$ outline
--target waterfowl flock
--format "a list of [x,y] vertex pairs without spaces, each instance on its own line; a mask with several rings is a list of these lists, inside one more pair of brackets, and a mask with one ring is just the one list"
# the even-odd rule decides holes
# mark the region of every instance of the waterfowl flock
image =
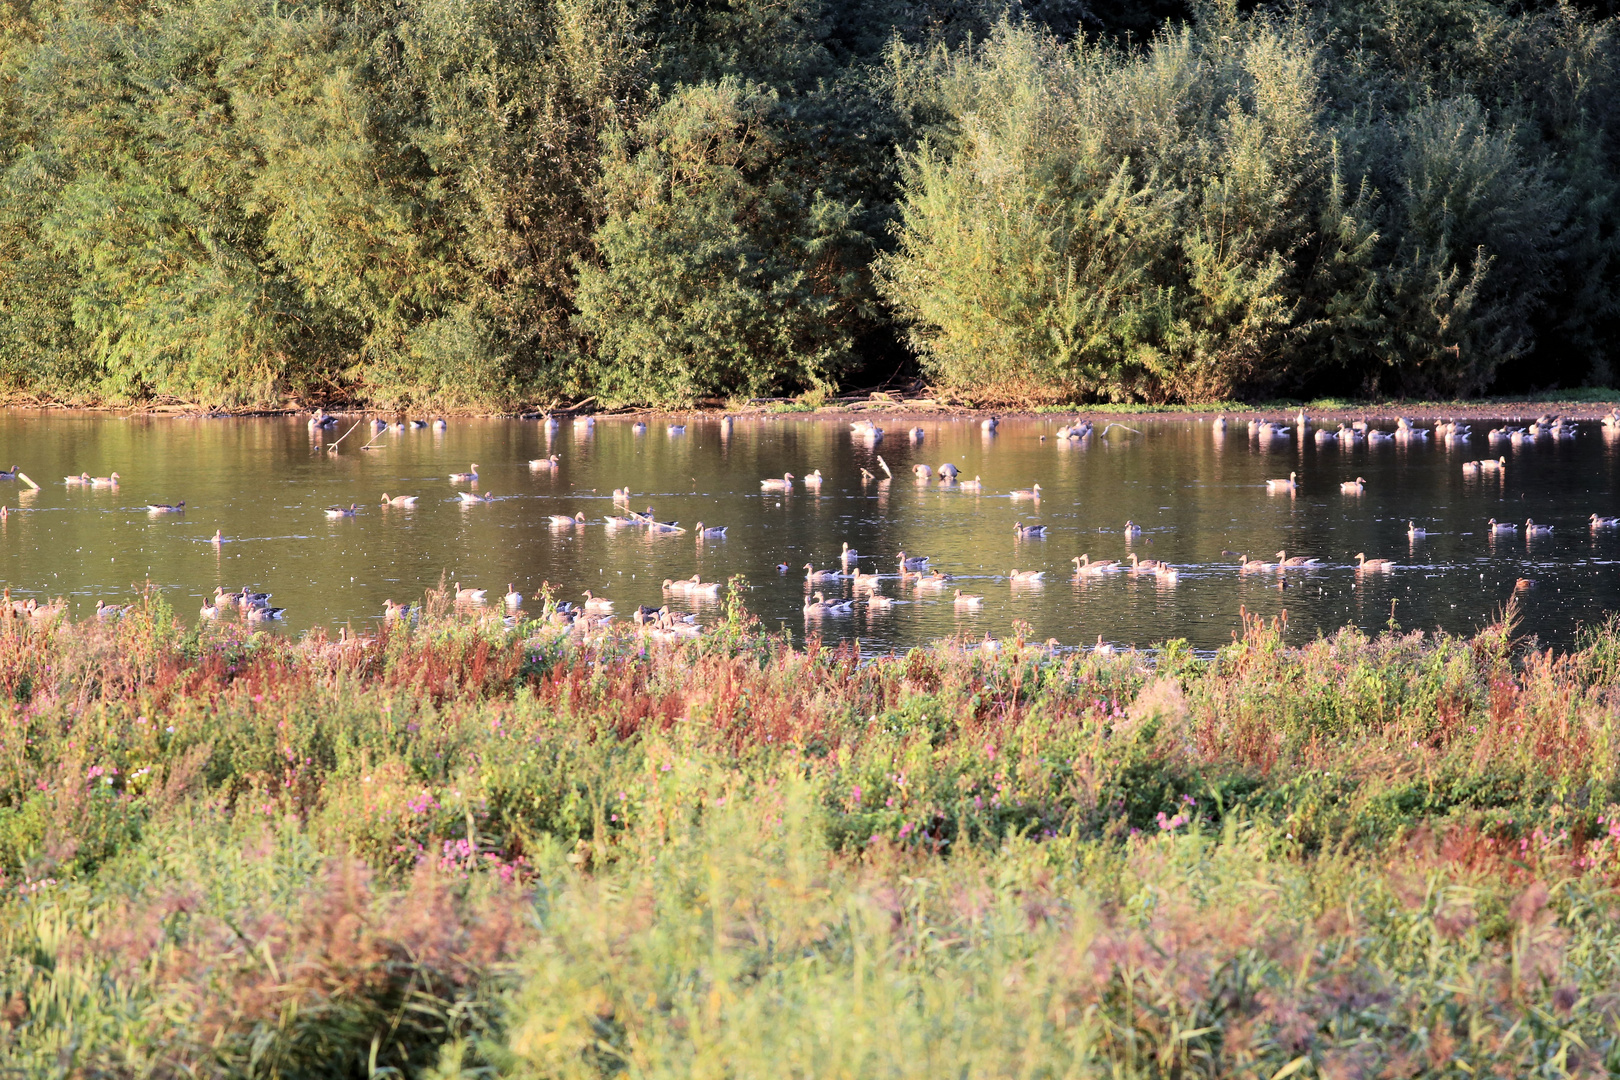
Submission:
[[[1552,416],[1521,424],[1501,424],[1477,435],[1466,422],[1441,421],[1424,430],[1403,417],[1386,428],[1360,421],[1323,427],[1303,410],[1287,422],[1255,418],[1233,428],[1223,416],[1212,425],[1217,441],[1232,433],[1266,447],[1289,446],[1300,464],[1285,477],[1263,482],[1266,494],[1320,499],[1337,484],[1339,494],[1374,501],[1392,484],[1388,470],[1373,473],[1375,478],[1318,475],[1314,468],[1335,461],[1340,453],[1427,444],[1456,451],[1482,439],[1491,446],[1491,456],[1466,456],[1460,469],[1470,484],[1489,483],[1492,491],[1515,468],[1504,451],[1521,452],[1545,440],[1563,441],[1576,437],[1576,425]],[[845,539],[839,551],[805,552],[802,614],[810,620],[828,619],[918,602],[948,604],[961,615],[972,616],[999,602],[998,596],[964,589],[971,579],[991,579],[1038,595],[1050,572],[1046,569],[1015,569],[1002,574],[957,570],[960,555],[942,570],[927,556],[896,552],[862,555]],[[909,461],[892,469],[880,452],[884,432],[873,420],[859,419],[849,425],[850,442],[859,449],[857,461],[840,462],[841,455],[808,451],[783,460],[796,471],[744,480],[775,506],[791,505],[794,493],[821,498],[826,491],[838,498],[884,488],[901,469],[921,488],[975,495],[996,490],[978,474],[966,479],[957,464]],[[729,525],[660,520],[650,505],[643,513],[629,509],[631,488],[612,488],[614,512],[595,515],[571,506],[534,516],[555,533],[581,536],[597,521],[610,531],[638,530],[650,536],[686,534],[714,558],[742,550]],[[1047,540],[1046,544],[1016,545],[1013,551],[1058,551],[1077,518],[1093,519],[1082,531],[1097,530],[1097,510],[1049,493],[1070,490],[1056,477],[1026,467],[1021,486],[999,487],[999,497],[1044,520],[1012,520],[1014,541]],[[1225,551],[1227,573],[1263,577],[1286,588],[1303,573],[1334,570],[1361,575],[1388,574],[1402,569],[1399,559],[1359,552],[1352,558],[1289,554],[1283,549],[1268,557]],[[1188,569],[1198,578],[1219,575],[1221,564],[1214,561],[1187,563],[1180,567],[1142,551],[1115,552],[1119,557],[1094,560],[1089,552],[1071,555],[1079,543],[1059,557],[1072,565],[1075,584],[1116,574],[1156,580],[1160,586],[1175,585]],[[655,607],[635,609],[635,624],[670,637],[687,638],[703,632],[693,613],[671,612],[669,599],[716,599],[724,589],[721,581],[694,576],[665,578]],[[580,601],[559,600],[543,590],[545,619],[577,629],[604,627],[614,616],[614,600],[585,591]],[[199,611],[206,620],[233,614],[252,624],[282,620],[286,609],[271,606],[269,594],[221,589]],[[584,492],[571,486],[564,452],[496,464],[493,475],[511,476],[500,470],[526,467],[555,492],[548,498],[584,497]],[[1493,541],[1522,536],[1526,543],[1568,536],[1571,522],[1508,518],[1474,527]],[[444,498],[464,506],[495,502],[496,497],[480,489],[480,464],[471,462],[464,471],[439,471],[452,485]],[[1166,542],[1168,529],[1146,518],[1148,529],[1133,519],[1098,531],[1122,538],[1125,546]],[[987,465],[999,449],[1015,443],[1029,430],[1020,422],[1005,436],[999,417],[978,421]],[[1086,447],[1099,438],[1089,421],[1078,420],[1058,425],[1054,441],[1066,447]],[[124,479],[111,469],[102,477],[86,471],[62,477],[62,486],[116,491]],[[920,427],[899,428],[901,453],[917,454],[939,442],[934,432]],[[414,510],[423,495],[382,493],[369,512]],[[477,608],[489,603],[489,591],[456,583],[450,597],[458,607]],[[1620,530],[1620,517],[1590,511],[1578,525],[1593,534]],[[144,503],[147,515],[185,520],[187,501]],[[509,583],[494,605],[520,614],[528,601],[515,583]],[[1416,551],[1419,543],[1437,535],[1431,524],[1407,520],[1404,540]],[[331,519],[352,519],[363,512],[359,500],[329,504],[320,512]],[[20,601],[8,611],[31,618],[49,618],[56,605]],[[416,608],[388,599],[380,615],[390,620],[414,617]],[[575,438],[589,437],[597,427],[595,416],[572,417]],[[339,418],[317,413],[307,421],[313,431],[339,428]],[[1620,438],[1620,408],[1600,421],[1605,435]],[[96,618],[117,618],[127,607],[98,600]],[[549,443],[562,420],[550,416],[540,418]],[[16,465],[0,472],[0,480],[26,479],[26,474]],[[1299,442],[1308,438],[1318,449],[1314,463]],[[669,435],[686,435],[687,423],[667,424]],[[759,533],[745,526],[743,543],[759,543]],[[1099,436],[1104,442],[1123,425],[1111,424]],[[211,537],[216,549],[227,542],[220,530]],[[636,420],[630,430],[644,435],[645,421]],[[488,511],[479,511],[464,520],[486,520]],[[728,416],[720,424],[728,435],[734,422]],[[381,421],[369,425],[375,431],[391,430]],[[981,513],[990,500],[972,500]],[[691,430],[712,433],[712,422]],[[426,428],[428,421],[411,421],[409,427]],[[787,575],[791,557],[777,567]],[[880,572],[885,564],[895,566],[894,574]],[[636,441],[644,449],[662,444]]]

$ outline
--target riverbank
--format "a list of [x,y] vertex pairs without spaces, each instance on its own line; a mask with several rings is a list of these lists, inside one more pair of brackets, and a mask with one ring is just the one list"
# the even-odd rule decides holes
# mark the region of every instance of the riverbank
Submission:
[[1620,790],[1614,767],[1620,627],[1602,627],[1565,655],[1526,650],[1505,621],[1473,637],[1348,631],[1290,649],[1275,624],[1252,618],[1218,655],[1057,652],[1010,640],[996,653],[946,643],[891,656],[785,644],[735,606],[697,640],[669,645],[629,630],[583,640],[541,618],[508,628],[496,616],[454,611],[438,596],[421,624],[291,642],[229,621],[187,631],[155,600],[112,622],[0,621],[0,863],[5,870],[2,1061],[23,1071],[317,1075],[385,1067],[441,1076],[480,1066],[510,1076],[684,1075],[938,1075],[971,1060],[978,1074],[1406,1076],[1453,1065],[1505,1074],[1613,1070]]

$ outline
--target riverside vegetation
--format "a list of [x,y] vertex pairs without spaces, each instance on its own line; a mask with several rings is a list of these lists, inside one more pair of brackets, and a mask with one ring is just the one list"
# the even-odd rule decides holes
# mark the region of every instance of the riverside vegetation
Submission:
[[1620,1065],[1618,1034],[1620,626],[1599,627],[1564,656],[1513,640],[1510,617],[1472,638],[1349,631],[1290,648],[1277,625],[1252,618],[1218,654],[1053,653],[1012,640],[997,654],[945,644],[881,658],[790,643],[755,626],[731,596],[723,621],[697,641],[663,648],[627,632],[580,640],[540,619],[512,627],[432,601],[419,624],[293,642],[227,622],[188,631],[153,597],[116,622],[0,622],[0,936],[0,1065],[26,1075],[130,1077],[521,1076],[1222,1076],[1611,1075]]
[[380,406],[503,408],[591,396],[604,403],[685,404],[711,396],[822,395],[848,380],[880,381],[911,359],[942,393],[973,402],[1192,401],[1275,392],[1437,394],[1613,382],[1620,327],[1620,146],[1605,127],[1619,111],[1616,18],[1600,4],[1366,0],[1236,7],[1234,0],[1081,3],[1076,0],[726,0],[320,0],[35,0],[0,12],[0,389],[19,396],[118,402],[174,398],[223,406],[357,400]]

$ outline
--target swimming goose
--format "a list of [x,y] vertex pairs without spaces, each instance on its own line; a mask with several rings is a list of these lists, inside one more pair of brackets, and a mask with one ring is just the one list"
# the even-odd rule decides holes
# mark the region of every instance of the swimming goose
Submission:
[[1250,560],[1246,555],[1227,552],[1225,553],[1231,555],[1235,554],[1241,572],[1262,572],[1274,569],[1275,565],[1259,559]]
[[1015,537],[1020,538],[1031,538],[1044,537],[1047,531],[1047,527],[1043,525],[1015,525]]
[[524,596],[520,591],[516,590],[513,584],[509,582],[508,591],[503,598],[505,604],[508,609],[517,609],[521,607],[524,600]]
[[210,620],[217,619],[219,612],[217,606],[210,604],[205,604],[201,606],[199,613],[200,617],[206,620]]
[[1179,580],[1179,571],[1172,565],[1166,563],[1162,564],[1156,576],[1158,581],[1162,585],[1171,585],[1176,584]]
[[241,602],[242,597],[240,593],[228,593],[222,585],[216,587],[213,603],[217,607],[224,606],[235,607]]
[[702,582],[698,574],[694,574],[687,584],[686,593],[692,596],[718,596],[721,588],[721,582]]
[[784,491],[791,490],[794,474],[787,473],[781,478],[769,478],[760,481],[761,489],[767,491]]
[[927,570],[914,575],[913,583],[920,588],[938,588],[942,587],[951,580],[950,576],[939,571]]
[[1538,525],[1534,523],[1532,519],[1527,519],[1525,526],[1525,532],[1526,536],[1549,536],[1553,531],[1553,526],[1547,525]]
[[981,430],[987,433],[994,433],[999,425],[999,418],[993,416],[985,419],[981,423]]
[[1481,472],[1499,472],[1504,471],[1507,463],[1505,457],[1500,457],[1494,460],[1488,459],[1482,459],[1478,462],[1478,466]]
[[547,515],[547,523],[553,527],[568,528],[587,523],[583,512],[577,512],[574,516],[560,515]]
[[983,595],[965,594],[957,588],[954,599],[954,607],[977,608],[982,607],[984,599]]
[[960,472],[954,464],[944,463],[936,470],[940,476],[954,481]]
[[120,476],[116,471],[107,477],[93,477],[90,481],[90,485],[97,488],[108,487],[115,487],[119,486]]
[[347,508],[337,505],[327,507],[324,511],[325,515],[330,518],[353,517],[356,511],[356,505],[352,503]]
[[1428,534],[1426,529],[1416,526],[1414,522],[1409,520],[1408,533],[1409,538],[1416,539],[1425,538]]
[[385,607],[384,616],[385,620],[395,620],[408,617],[411,605],[398,603],[390,599],[385,599]]
[[1297,472],[1291,472],[1287,479],[1267,479],[1266,484],[1267,493],[1294,492],[1297,487]]
[[850,575],[854,588],[858,590],[874,590],[880,587],[881,575],[875,572],[869,573],[863,573],[857,566],[852,569]]
[[723,538],[727,530],[728,526],[708,527],[700,521],[695,524],[694,530],[696,537],[700,540],[707,538]]
[[108,605],[98,598],[94,614],[98,619],[112,619],[120,617],[129,611],[132,605]]
[[1139,556],[1133,553],[1131,557],[1133,573],[1156,573],[1167,564],[1157,560],[1141,560]]
[[1008,574],[1009,582],[1014,583],[1028,584],[1041,582],[1044,578],[1045,571],[1021,571],[1017,569],[1011,569]]
[[163,504],[147,504],[147,510],[153,514],[184,513],[185,501],[183,500],[173,505]]
[[922,571],[927,569],[930,560],[928,556],[916,557],[908,557],[904,551],[900,551],[898,556],[902,577],[908,571]]
[[256,592],[245,586],[237,596],[239,604],[244,607],[255,606],[267,606],[272,594],[266,592]]
[[0,470],[0,481],[12,481],[17,479],[20,473],[20,466],[13,465],[9,471],[4,470]]
[[1613,528],[1620,528],[1620,517],[1604,517],[1594,513],[1589,517],[1590,528],[1594,530]]
[[869,596],[867,601],[869,608],[876,609],[888,609],[892,607],[895,602],[893,598],[883,594],[874,592]]
[[1518,524],[1503,522],[1497,522],[1495,518],[1488,519],[1488,532],[1493,533],[1515,533],[1518,529]]
[[978,491],[982,490],[982,481],[977,474],[972,480],[963,480],[959,482],[957,486],[964,491]]
[[462,588],[458,581],[452,585],[455,602],[465,604],[481,604],[485,602],[487,594],[487,589]]
[[667,593],[684,594],[689,591],[692,583],[690,579],[665,579],[662,586],[662,590]]
[[1128,537],[1140,536],[1142,532],[1141,528],[1135,524],[1131,519],[1126,521],[1123,532]]
[[1310,568],[1320,565],[1320,558],[1299,556],[1287,557],[1286,552],[1280,550],[1276,554],[1279,566],[1287,568]]
[[604,518],[604,523],[609,530],[637,526],[641,524],[640,518],[609,515]]
[[913,465],[913,473],[917,480],[924,483],[928,482],[932,476],[932,471],[930,466],[924,463],[918,463]]
[[1076,566],[1076,576],[1095,576],[1115,571],[1120,567],[1118,561],[1108,561],[1092,563],[1086,554],[1072,559]]
[[457,493],[461,503],[468,504],[483,503],[493,501],[493,494],[487,494],[482,495],[478,493],[463,491]]
[[1228,421],[1225,415],[1221,414],[1216,417],[1212,423],[1212,430],[1215,435],[1220,436],[1225,434],[1228,426]]
[[589,430],[594,429],[595,422],[595,416],[576,416],[573,420],[573,425],[576,430],[581,429]]
[[1358,477],[1353,481],[1347,481],[1340,484],[1341,493],[1358,495],[1363,493],[1365,488],[1365,481],[1363,477]]
[[76,476],[68,476],[64,478],[64,484],[69,485],[89,485],[92,479],[87,472]]
[[925,439],[925,432],[923,428],[919,427],[912,427],[908,432],[910,440],[914,443],[919,443]]
[[638,420],[632,423],[632,434],[644,434],[647,430],[647,424],[643,421]]
[[413,419],[410,423],[411,429],[426,429],[428,426],[428,421],[421,419]]
[[1387,572],[1396,568],[1397,563],[1389,559],[1367,559],[1364,553],[1359,553],[1356,557],[1358,571]]
[[685,435],[687,428],[685,424],[669,424],[666,431],[670,435]]
[[1319,429],[1315,431],[1313,438],[1317,445],[1324,445],[1337,442],[1339,437],[1337,431],[1330,431],[1326,429]]
[[613,490],[612,497],[614,503],[628,505],[631,494],[631,490],[628,486],[621,488],[617,488]]
[[544,458],[530,459],[529,464],[530,468],[537,471],[552,471],[558,468],[560,461],[559,455],[554,454]]
[[823,476],[818,468],[805,476],[802,481],[805,486],[811,488],[820,488],[823,483]]
[[842,548],[840,556],[840,564],[847,568],[858,561],[859,557],[858,551],[850,547],[847,541],[842,542]]
[[475,482],[478,478],[478,464],[473,462],[470,466],[470,471],[463,473],[453,473],[449,474],[449,480],[453,483],[466,483]]
[[390,497],[386,492],[382,494],[382,505],[406,507],[414,506],[418,500],[419,496],[407,496],[403,495]]
[[261,607],[257,606],[249,609],[246,616],[248,622],[257,622],[277,620],[282,618],[286,609],[273,607]]
[[219,545],[223,543],[224,539],[222,534],[222,530],[217,529],[215,535],[211,538],[211,542],[215,545]]
[[806,616],[815,616],[831,614],[834,610],[834,605],[826,601],[824,594],[818,591],[804,603],[802,610]]
[[867,434],[876,429],[874,423],[868,420],[863,419],[850,422],[850,428],[853,433],[861,435]]
[[592,614],[611,614],[616,603],[610,599],[594,596],[591,590],[587,590],[582,594],[585,599],[583,611]]
[[1097,654],[1106,655],[1111,655],[1115,653],[1115,648],[1112,644],[1105,642],[1101,634],[1099,634],[1096,643],[1093,647],[1093,652]]
[[1022,500],[1032,500],[1039,501],[1041,495],[1042,489],[1039,484],[1035,484],[1029,489],[1016,489],[1010,493],[1010,498],[1015,501]]
[[441,418],[435,418],[432,423],[433,430],[438,431],[443,431],[447,429],[447,423],[445,419]]
[[813,564],[808,563],[803,567],[806,571],[806,582],[815,583],[837,580],[841,575],[835,571],[817,571],[813,568]]
[[1462,464],[1462,471],[1465,476],[1470,475],[1479,475],[1481,471],[1480,461],[1467,461]]

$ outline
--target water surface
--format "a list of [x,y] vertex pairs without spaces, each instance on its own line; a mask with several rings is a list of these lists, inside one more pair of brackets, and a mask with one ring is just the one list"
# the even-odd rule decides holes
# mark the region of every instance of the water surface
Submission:
[[[446,430],[388,431],[366,452],[357,430],[331,455],[324,448],[348,428],[313,437],[303,418],[181,419],[16,411],[0,414],[0,462],[19,464],[43,489],[0,483],[0,497],[12,510],[0,533],[0,578],[16,596],[68,596],[81,615],[99,599],[126,601],[149,579],[187,619],[219,585],[271,590],[290,631],[376,620],[386,599],[413,600],[443,579],[505,593],[509,582],[530,596],[546,581],[564,598],[591,589],[621,606],[661,602],[664,578],[747,576],[747,605],[771,625],[898,648],[948,635],[1007,637],[1021,620],[1037,638],[1144,645],[1179,636],[1204,649],[1229,641],[1242,607],[1267,616],[1286,612],[1294,641],[1346,625],[1473,631],[1490,621],[1523,577],[1524,630],[1561,645],[1620,602],[1620,532],[1590,532],[1586,517],[1617,510],[1617,445],[1588,423],[1576,438],[1492,449],[1480,433],[1464,449],[1425,444],[1323,449],[1296,439],[1261,444],[1238,429],[1218,443],[1207,420],[1135,418],[1077,444],[1052,438],[1062,418],[1006,421],[989,437],[970,419],[919,420],[921,443],[904,436],[911,423],[879,419],[887,435],[876,447],[852,438],[846,421],[793,415],[739,418],[728,436],[715,418],[689,420],[682,435],[656,421],[639,435],[628,418],[604,418],[588,429],[515,420],[452,420]],[[925,556],[955,579],[944,592],[920,593],[895,578],[882,583],[895,607],[806,623],[803,564],[834,570],[844,542],[860,551],[862,569],[894,575],[898,551]],[[664,521],[727,526],[722,541],[603,527],[616,487]],[[1179,566],[1176,585],[1126,573],[1075,583],[1071,558],[1126,559],[1133,553]],[[1324,560],[1320,569],[1296,573],[1240,573],[1223,550],[1270,558],[1279,549]],[[913,480],[913,465],[950,463],[984,483],[981,494]],[[760,478],[820,469],[826,480],[819,492],[762,493]],[[447,475],[479,463],[477,490],[495,501],[464,506]],[[1489,518],[1554,525],[1547,539],[1489,535]],[[1461,462],[1499,453],[1509,460],[1503,477],[1465,478]],[[66,474],[121,475],[115,490],[64,486]],[[1356,553],[1400,562],[1392,574],[1357,574]],[[1301,481],[1296,496],[1267,495],[1264,481],[1296,471]],[[1047,571],[1043,585],[1010,586],[1010,569]],[[382,492],[420,496],[415,509],[382,508]],[[553,529],[546,517],[584,512],[584,528]],[[184,501],[184,515],[150,516],[146,503]],[[958,610],[953,589],[984,596],[982,610]],[[1045,539],[1016,540],[1014,524],[1045,524]],[[1009,491],[1041,484],[1040,503],[1011,501]],[[329,521],[322,508],[353,503],[357,516]],[[881,476],[880,454],[896,477],[886,484],[862,479],[862,468]],[[557,453],[556,472],[533,471],[529,460]],[[1365,494],[1341,495],[1340,482],[1364,476]],[[847,580],[819,587],[832,596],[855,596]],[[1427,540],[1408,541],[1409,519],[1430,531]]]

